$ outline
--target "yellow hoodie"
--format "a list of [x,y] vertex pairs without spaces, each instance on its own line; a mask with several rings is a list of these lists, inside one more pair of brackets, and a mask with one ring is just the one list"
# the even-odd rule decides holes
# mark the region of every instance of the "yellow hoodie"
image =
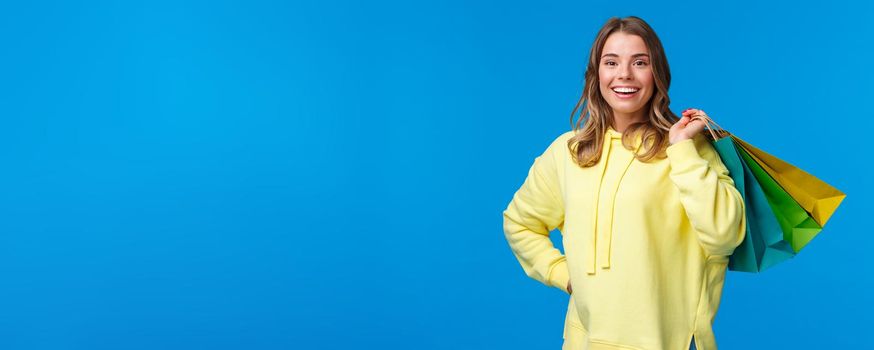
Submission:
[[[535,159],[526,179],[504,212],[504,232],[513,252],[527,276],[564,291],[570,278],[572,289],[564,329],[564,349],[688,349],[693,338],[698,350],[717,349],[712,325],[720,300],[729,255],[743,240],[746,225],[743,200],[715,150],[703,134],[667,147],[667,158],[643,162],[633,158],[633,151],[623,147],[620,133],[610,128],[605,136],[601,159],[594,167],[581,168],[573,160],[566,143],[575,133],[569,130],[554,140],[544,153]],[[549,232],[556,228],[561,232],[565,256],[549,240]],[[639,136],[633,146],[641,147]]]

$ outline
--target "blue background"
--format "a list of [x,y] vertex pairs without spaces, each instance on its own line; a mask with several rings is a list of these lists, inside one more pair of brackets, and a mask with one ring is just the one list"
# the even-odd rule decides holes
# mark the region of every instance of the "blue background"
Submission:
[[26,2],[1,8],[0,149],[3,164],[0,218],[0,348],[7,349],[455,349],[559,349],[567,296],[526,277],[503,238],[501,214],[533,162],[554,137],[570,128],[569,115],[581,91],[587,53],[599,27],[611,16],[637,15],[650,22],[663,41],[673,73],[672,110],[699,107],[741,137],[844,190],[849,196],[823,232],[796,258],[761,274],[729,273],[714,330],[724,349],[817,349],[867,345],[872,316],[871,227],[870,146],[874,7],[863,2],[775,3],[552,2],[539,5],[505,2],[320,2],[166,1],[136,3],[98,1],[75,3]]

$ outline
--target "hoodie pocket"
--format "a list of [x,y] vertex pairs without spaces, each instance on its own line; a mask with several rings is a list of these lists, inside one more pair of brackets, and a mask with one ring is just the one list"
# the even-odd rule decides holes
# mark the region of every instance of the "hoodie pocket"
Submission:
[[569,299],[563,333],[564,342],[562,348],[563,350],[570,349],[583,349],[583,345],[587,343],[588,334],[579,319],[573,297],[572,295]]
[[588,333],[580,321],[580,317],[577,313],[577,308],[574,304],[574,298],[572,294],[568,301],[567,313],[564,319],[564,332],[563,336],[566,342],[573,340],[574,342],[578,341],[585,342]]
[[716,342],[712,327],[720,303],[724,280],[729,258],[728,256],[709,256],[706,260],[700,298],[697,313],[694,337],[695,341],[697,347],[703,349],[716,349]]

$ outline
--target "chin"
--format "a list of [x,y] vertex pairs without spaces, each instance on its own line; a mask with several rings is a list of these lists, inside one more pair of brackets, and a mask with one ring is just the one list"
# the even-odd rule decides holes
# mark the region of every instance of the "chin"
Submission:
[[630,108],[627,106],[611,106],[612,109],[617,112],[625,114],[633,114],[641,110],[646,106],[643,105]]

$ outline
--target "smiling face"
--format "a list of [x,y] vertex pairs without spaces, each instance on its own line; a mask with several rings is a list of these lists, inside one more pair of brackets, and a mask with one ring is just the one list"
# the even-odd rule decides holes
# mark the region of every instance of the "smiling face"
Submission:
[[600,92],[613,111],[614,118],[620,118],[629,122],[636,122],[646,120],[646,108],[654,89],[653,76],[649,52],[642,38],[636,35],[619,32],[615,32],[608,37],[603,48],[598,68]]

